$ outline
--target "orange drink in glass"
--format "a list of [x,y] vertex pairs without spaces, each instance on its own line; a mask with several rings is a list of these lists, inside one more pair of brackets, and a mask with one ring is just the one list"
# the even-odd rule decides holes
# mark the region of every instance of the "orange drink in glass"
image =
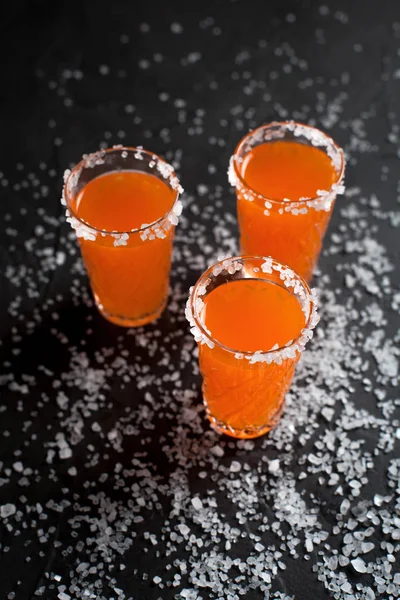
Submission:
[[290,386],[298,360],[318,321],[315,296],[303,278],[286,266],[269,257],[237,256],[217,263],[208,269],[191,289],[186,309],[186,315],[198,346],[200,370],[203,378],[203,397],[208,418],[215,429],[236,438],[253,438],[263,435],[277,424],[283,408],[285,395]]
[[67,207],[67,218],[76,232],[96,304],[101,314],[110,321],[121,326],[133,327],[143,325],[154,320],[162,313],[167,301],[174,232],[182,207],[178,197],[182,189],[172,167],[156,155],[139,148],[121,147],[100,151],[86,156],[73,170],[66,172],[62,201]]
[[251,255],[271,255],[289,266],[310,282],[322,245],[322,241],[330,219],[336,196],[344,192],[343,182],[345,163],[343,152],[330,137],[313,127],[292,122],[273,123],[260,127],[246,135],[238,145],[231,159],[229,169],[229,180],[236,187],[241,253]]

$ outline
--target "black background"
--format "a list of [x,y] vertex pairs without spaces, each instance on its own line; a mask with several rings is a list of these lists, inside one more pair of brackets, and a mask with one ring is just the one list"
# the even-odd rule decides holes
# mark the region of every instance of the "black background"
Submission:
[[[399,597],[396,533],[399,498],[398,440],[399,436],[399,380],[394,366],[399,347],[399,170],[400,4],[394,0],[357,2],[265,1],[135,2],[13,2],[1,16],[1,171],[0,306],[1,355],[0,444],[0,505],[13,504],[15,512],[0,522],[0,598],[56,598],[60,592],[79,599],[87,589],[97,598],[184,599],[183,590],[197,590],[199,598],[235,598],[232,581],[241,573],[226,567],[229,556],[245,564],[242,598],[374,598]],[[207,426],[201,406],[200,382],[193,345],[183,313],[188,288],[218,255],[237,252],[235,203],[225,175],[230,155],[245,132],[262,123],[290,118],[314,124],[327,131],[346,150],[348,195],[337,204],[315,281],[321,292],[322,322],[288,400],[288,409],[275,433],[249,445],[219,437]],[[78,161],[83,153],[120,143],[145,146],[175,164],[184,188],[185,213],[177,231],[169,307],[158,322],[134,333],[111,326],[95,312],[75,241],[60,207],[63,170]],[[374,550],[363,555],[369,571],[362,575],[350,565],[323,567],[324,561],[346,546],[345,534],[370,527]],[[257,534],[271,553],[282,545],[282,563],[267,589],[245,560],[263,553],[253,548]],[[197,582],[202,553],[221,552],[217,586]],[[226,548],[227,530],[218,529],[215,519],[237,528],[242,537]],[[189,499],[198,495],[208,511],[199,521]],[[307,550],[304,539],[323,529],[328,537]],[[178,523],[186,523],[195,538],[179,537]],[[325,455],[317,475],[308,456]],[[393,564],[384,586],[378,581],[385,564]],[[297,555],[287,551],[292,539],[300,539]],[[278,530],[259,530],[265,516]],[[280,471],[271,473],[269,461],[280,458]],[[350,513],[341,512],[342,498],[349,498]],[[306,516],[316,515],[316,526],[305,526]],[[328,483],[330,470],[338,473],[337,484]],[[332,421],[320,411],[334,407]],[[324,435],[328,429],[335,441],[332,448]],[[360,481],[360,495],[354,494],[354,480]],[[197,538],[205,544],[195,557]],[[266,556],[262,572],[272,572]],[[187,561],[187,572],[178,565],[177,559]],[[386,389],[384,400],[374,392]],[[385,497],[381,508],[375,494]],[[63,439],[70,452],[62,453]],[[227,569],[227,581],[218,578]]]

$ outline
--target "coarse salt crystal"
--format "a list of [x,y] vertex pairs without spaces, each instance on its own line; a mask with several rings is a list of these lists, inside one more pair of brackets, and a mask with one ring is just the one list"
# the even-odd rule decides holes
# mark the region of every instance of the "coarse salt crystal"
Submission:
[[215,456],[220,457],[224,456],[224,450],[219,446],[217,445],[210,448],[210,452],[215,455]]
[[231,465],[230,466],[230,471],[233,472],[239,472],[241,469],[241,464],[237,461],[232,461]]
[[183,523],[181,523],[177,526],[181,534],[186,537],[189,533],[190,532],[190,528],[185,524]]
[[365,573],[367,572],[367,568],[365,562],[360,558],[356,558],[351,561],[351,563],[353,567],[357,572],[361,573]]
[[305,545],[307,552],[312,552],[314,550],[314,546],[312,540],[309,538],[307,538],[305,542]]
[[280,467],[280,463],[279,459],[275,459],[271,461],[270,460],[268,467],[269,472],[274,473],[278,471]]
[[191,499],[191,503],[194,509],[196,510],[200,510],[204,507],[203,506],[201,499],[197,497],[195,497]]
[[3,518],[7,518],[15,514],[16,510],[16,508],[14,504],[8,503],[1,506],[0,507],[0,517]]
[[261,543],[256,543],[254,547],[257,552],[261,552],[265,549],[265,545],[264,547]]

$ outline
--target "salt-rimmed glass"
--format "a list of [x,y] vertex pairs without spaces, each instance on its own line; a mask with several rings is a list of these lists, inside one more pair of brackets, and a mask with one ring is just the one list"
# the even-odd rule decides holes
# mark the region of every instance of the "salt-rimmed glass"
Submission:
[[[200,369],[203,377],[203,398],[208,418],[215,429],[236,438],[253,438],[263,435],[277,424],[283,408],[285,395],[289,388],[295,371],[295,367],[306,344],[312,337],[314,328],[318,322],[317,305],[315,294],[309,287],[305,280],[288,267],[269,257],[237,256],[217,263],[204,272],[190,292],[186,308],[186,316],[190,324],[191,330],[198,345]],[[302,309],[305,319],[304,329],[298,331],[298,336],[282,347],[265,352],[246,352],[239,348],[228,348],[215,339],[204,323],[203,317],[204,299],[217,287],[238,279],[259,279],[279,286],[287,290],[295,297]]]
[[[89,277],[96,305],[102,315],[115,324],[130,327],[143,325],[156,319],[163,312],[167,301],[174,231],[182,210],[179,194],[183,191],[172,166],[154,154],[139,148],[118,146],[87,155],[73,170],[65,172],[62,202],[67,207],[66,214],[67,220],[74,229],[79,241],[82,255]],[[174,193],[171,209],[156,221],[128,231],[112,231],[100,230],[79,218],[76,209],[77,198],[82,188],[94,179],[104,174],[117,171],[135,171],[153,175],[165,183]],[[133,203],[141,198],[132,198]]]
[[[344,153],[330,137],[313,127],[293,122],[274,122],[262,126],[246,135],[240,142],[230,160],[228,175],[230,182],[236,189],[241,253],[252,255],[271,255],[293,268],[309,282],[321,250],[323,238],[329,222],[337,194],[344,194],[343,184],[345,165]],[[271,143],[279,140],[295,142],[316,147],[329,156],[336,175],[335,181],[329,190],[318,190],[316,198],[305,197],[295,201],[288,199],[266,197],[250,187],[242,173],[242,165],[247,154],[254,148],[262,144]]]

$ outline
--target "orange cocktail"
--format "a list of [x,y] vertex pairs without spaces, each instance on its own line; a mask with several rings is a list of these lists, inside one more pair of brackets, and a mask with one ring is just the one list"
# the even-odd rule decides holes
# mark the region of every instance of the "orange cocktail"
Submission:
[[290,266],[307,280],[311,279],[322,245],[322,241],[329,222],[336,196],[344,191],[343,183],[345,161],[342,151],[331,138],[315,128],[291,122],[264,125],[244,137],[237,147],[230,163],[229,174],[230,182],[236,187],[241,253],[252,255],[271,255]]
[[264,434],[276,424],[282,411],[285,395],[288,390],[294,374],[296,364],[318,321],[315,297],[304,280],[289,268],[272,259],[248,256],[231,258],[220,262],[208,269],[191,289],[186,311],[193,335],[198,344],[200,369],[203,377],[203,397],[209,419],[214,427],[219,431],[238,438],[253,438]]
[[172,167],[155,155],[138,148],[115,147],[86,156],[66,177],[63,198],[67,208],[67,219],[76,231],[97,307],[103,316],[114,323],[125,326],[137,326],[145,324],[157,318],[163,310],[167,300],[174,231],[181,209],[181,204],[177,197],[182,190]]

